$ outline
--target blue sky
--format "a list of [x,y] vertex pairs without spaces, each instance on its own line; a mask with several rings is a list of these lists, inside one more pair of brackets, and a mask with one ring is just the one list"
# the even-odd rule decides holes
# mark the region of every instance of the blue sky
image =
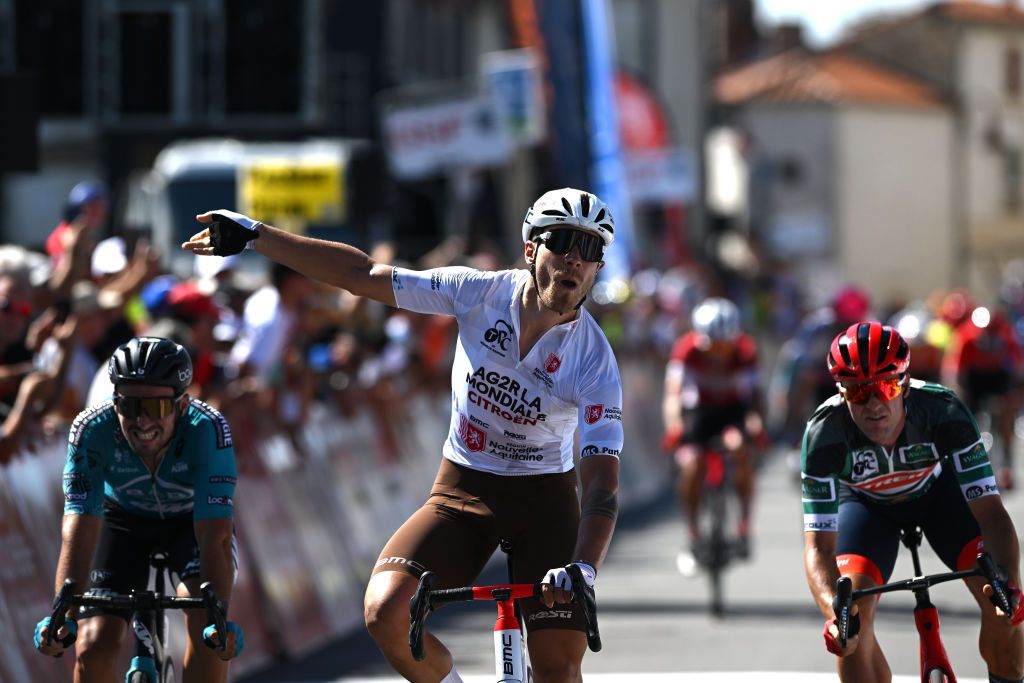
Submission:
[[901,14],[914,9],[932,4],[937,0],[756,0],[756,8],[758,20],[762,25],[769,26],[782,21],[788,22],[799,21],[804,24],[805,40],[814,47],[823,47],[835,41],[847,25],[872,14]]

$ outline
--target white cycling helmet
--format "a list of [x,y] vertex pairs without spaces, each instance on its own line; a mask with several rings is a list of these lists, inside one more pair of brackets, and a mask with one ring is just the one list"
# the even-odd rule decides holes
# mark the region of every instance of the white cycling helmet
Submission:
[[692,329],[712,341],[733,341],[741,334],[741,328],[739,312],[735,304],[727,299],[714,297],[703,300],[692,313]]
[[522,232],[524,243],[529,241],[535,229],[553,226],[571,226],[594,233],[601,237],[606,248],[614,242],[614,222],[611,212],[605,203],[594,194],[571,188],[563,188],[544,193],[527,211],[522,226]]

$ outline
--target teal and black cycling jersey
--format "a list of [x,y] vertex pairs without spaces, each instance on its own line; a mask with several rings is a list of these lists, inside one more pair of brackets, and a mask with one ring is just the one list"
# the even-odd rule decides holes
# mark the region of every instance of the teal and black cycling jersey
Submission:
[[192,400],[187,411],[179,420],[167,451],[155,473],[151,473],[123,435],[112,401],[108,400],[80,413],[72,425],[69,435],[69,448],[63,476],[65,502],[64,513],[102,516],[104,499],[108,499],[131,514],[163,518],[193,513],[194,520],[232,518],[237,471],[230,428],[223,416],[213,408],[198,400]]
[[975,420],[956,394],[943,386],[913,380],[905,397],[906,425],[891,451],[870,441],[853,422],[847,407],[837,395],[820,405],[807,424],[802,445],[802,494],[805,531],[837,531],[840,486],[847,487],[853,493],[880,504],[896,504],[917,498],[927,492],[946,466],[953,467],[962,493],[967,500],[998,494],[992,468]]

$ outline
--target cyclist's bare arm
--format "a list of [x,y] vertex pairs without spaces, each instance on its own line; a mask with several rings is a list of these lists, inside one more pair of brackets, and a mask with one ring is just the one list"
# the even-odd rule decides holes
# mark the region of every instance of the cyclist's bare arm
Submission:
[[233,585],[232,520],[228,519],[211,519],[197,520],[194,525],[195,533],[200,555],[200,576],[202,581],[211,581],[218,598],[229,604]]
[[832,603],[835,593],[835,586],[840,575],[836,563],[837,533],[826,531],[811,531],[805,533],[805,568],[810,589],[817,605],[822,614],[828,619],[834,618]]
[[682,389],[685,370],[683,364],[678,361],[669,361],[665,374],[663,400],[662,405],[663,419],[666,433],[681,432],[683,427],[682,412]]
[[619,483],[619,459],[613,456],[593,455],[582,459],[580,463],[580,474],[582,487],[581,506],[581,517],[576,547],[574,551],[573,561],[582,561],[597,569],[604,560],[615,526],[617,515],[617,495]]
[[[93,556],[98,543],[103,518],[94,515],[69,513],[63,516],[62,527],[62,542],[55,579],[54,594],[59,593],[66,579],[72,579],[78,587],[86,587]],[[72,608],[69,613],[77,612],[77,608]]]
[[977,521],[984,539],[985,549],[992,557],[995,563],[1006,570],[1009,581],[1015,585],[1020,586],[1020,567],[1019,563],[1020,549],[1015,527],[999,496],[991,495],[968,501],[969,508]]
[[[391,283],[392,269],[390,265],[378,263],[359,249],[343,243],[320,240],[298,235],[265,224],[259,229],[260,237],[253,242],[255,250],[271,259],[311,278],[391,306],[396,305]],[[208,229],[193,236],[187,244],[192,244],[209,238]],[[197,220],[204,223],[212,222],[212,213],[197,215]]]

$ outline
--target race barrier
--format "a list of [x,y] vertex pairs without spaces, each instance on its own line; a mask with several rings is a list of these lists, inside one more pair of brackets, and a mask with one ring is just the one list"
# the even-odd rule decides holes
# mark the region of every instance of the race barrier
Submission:
[[[227,415],[234,434],[239,470],[235,515],[240,564],[229,615],[246,629],[246,650],[232,665],[232,679],[281,659],[300,657],[312,649],[362,628],[362,595],[375,559],[388,537],[425,500],[437,469],[450,418],[450,398],[447,394],[411,392],[388,412],[388,427],[368,410],[344,416],[327,404],[315,404],[300,433],[286,434],[269,428],[256,417]],[[53,578],[59,551],[62,507],[61,473],[66,455],[66,430],[60,431],[0,469],[0,683],[46,683],[70,679],[73,654],[56,660],[35,653],[30,639],[37,621],[49,612],[53,596]],[[661,367],[619,361],[623,377],[626,444],[621,460],[620,507],[627,510],[663,494],[669,486],[668,463],[659,451]],[[171,650],[179,663],[185,646],[180,613],[171,616]],[[381,428],[392,430],[382,438]]]

